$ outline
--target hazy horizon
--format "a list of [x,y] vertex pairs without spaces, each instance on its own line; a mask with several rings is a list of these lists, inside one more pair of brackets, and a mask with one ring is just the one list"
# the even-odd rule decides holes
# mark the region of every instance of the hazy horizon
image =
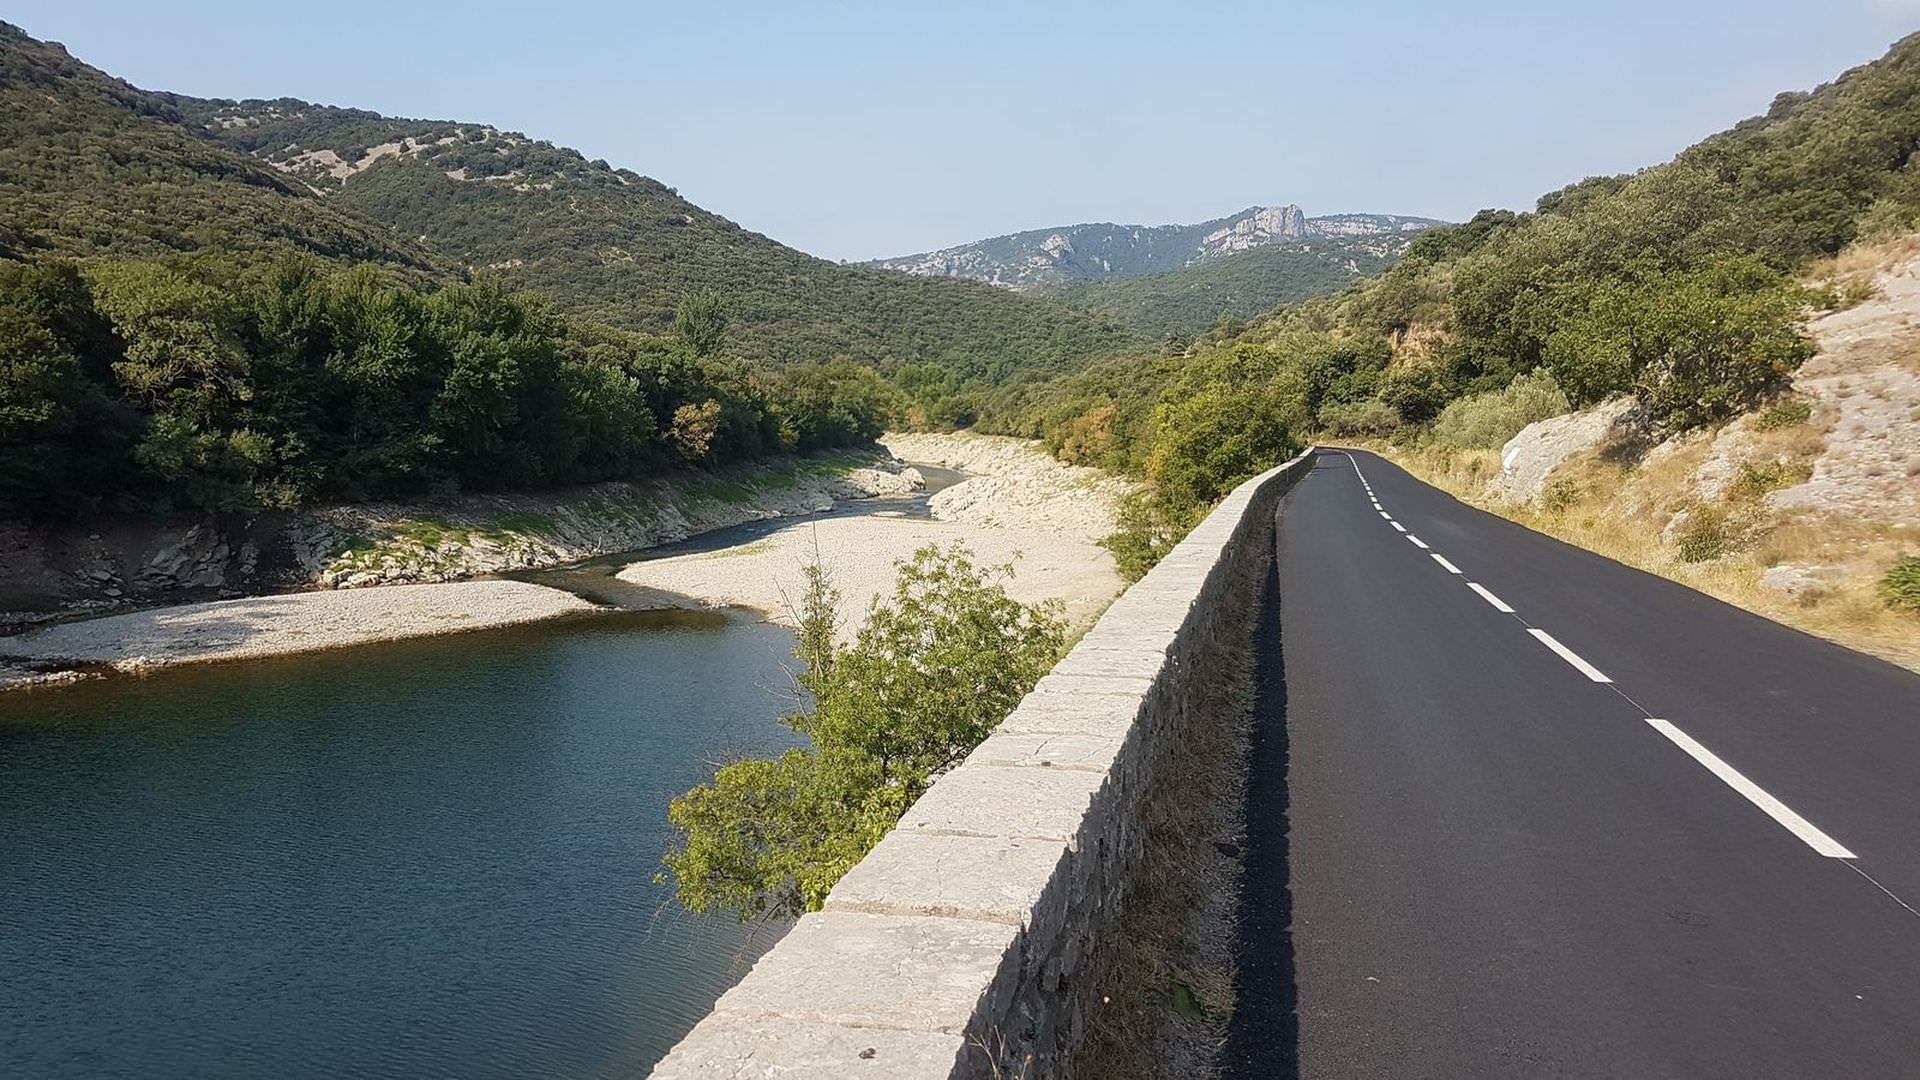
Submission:
[[1248,3],[1213,3],[1165,13],[1137,5],[976,6],[965,11],[916,12],[869,4],[805,11],[761,4],[656,10],[593,2],[562,19],[490,2],[433,11],[349,0],[321,9],[263,9],[229,0],[193,0],[161,10],[117,0],[85,5],[26,0],[5,16],[37,37],[61,41],[77,58],[145,88],[208,97],[292,97],[398,115],[496,124],[647,174],[745,227],[826,258],[858,260],[916,253],[1023,230],[1090,222],[1150,225],[1207,221],[1253,205],[1299,204],[1308,214],[1394,213],[1461,221],[1483,207],[1530,208],[1537,196],[1588,176],[1643,168],[1766,108],[1776,92],[1809,89],[1877,56],[1920,23],[1920,2],[1856,0],[1820,13],[1784,0],[1663,4],[1634,0],[1606,11],[1548,11],[1516,3],[1485,4],[1461,16],[1406,2],[1275,14]]

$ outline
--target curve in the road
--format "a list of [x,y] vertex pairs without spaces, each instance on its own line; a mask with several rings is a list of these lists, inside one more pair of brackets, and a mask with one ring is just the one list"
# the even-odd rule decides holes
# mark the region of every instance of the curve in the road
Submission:
[[[1283,777],[1256,773],[1250,810],[1242,995],[1229,1048],[1232,1076],[1359,1075],[1912,1076],[1920,1056],[1920,925],[1909,897],[1920,896],[1920,678],[1470,508],[1370,454],[1331,450],[1283,502],[1277,529],[1273,669],[1286,675],[1261,685],[1260,738],[1281,746]],[[1287,921],[1259,918],[1261,902],[1285,904]]]

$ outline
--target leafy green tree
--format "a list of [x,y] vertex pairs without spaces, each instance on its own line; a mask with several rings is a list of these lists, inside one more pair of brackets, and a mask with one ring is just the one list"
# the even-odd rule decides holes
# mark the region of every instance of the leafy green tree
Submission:
[[818,566],[809,572],[795,655],[807,665],[798,681],[814,700],[814,708],[785,721],[810,739],[812,748],[726,765],[707,783],[672,801],[668,816],[675,830],[660,879],[674,883],[680,901],[691,910],[729,909],[745,920],[817,909],[834,883],[866,853],[938,776],[976,747],[1056,660],[1065,644],[1065,622],[1056,606],[1030,607],[1008,597],[1002,581],[1012,570],[979,567],[965,550],[927,547],[901,565],[892,596],[877,600],[851,646],[835,646],[838,596]]
[[1298,454],[1302,446],[1289,427],[1290,410],[1279,396],[1269,393],[1238,393],[1208,389],[1179,402],[1162,404],[1156,416],[1156,442],[1148,466],[1148,477],[1160,502],[1186,515],[1196,514],[1220,499],[1237,484]]
[[1653,272],[1637,279],[1604,281],[1588,289],[1585,310],[1566,319],[1548,340],[1546,363],[1573,400],[1585,404],[1616,393],[1634,392],[1661,423],[1678,429],[1721,420],[1749,407],[1780,385],[1814,350],[1802,331],[1805,293],[1753,257],[1728,257],[1712,261],[1698,269]]
[[681,301],[674,319],[674,332],[695,357],[707,357],[717,352],[725,339],[728,323],[724,301],[718,293],[704,292]]

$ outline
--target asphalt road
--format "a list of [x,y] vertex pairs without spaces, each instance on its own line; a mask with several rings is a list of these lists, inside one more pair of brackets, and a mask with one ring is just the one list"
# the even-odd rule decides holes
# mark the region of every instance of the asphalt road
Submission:
[[1242,949],[1246,977],[1229,1052],[1239,1077],[1326,1076],[1920,1077],[1920,742],[1920,677],[1474,510],[1372,455],[1322,452],[1279,509],[1276,615],[1265,636]]

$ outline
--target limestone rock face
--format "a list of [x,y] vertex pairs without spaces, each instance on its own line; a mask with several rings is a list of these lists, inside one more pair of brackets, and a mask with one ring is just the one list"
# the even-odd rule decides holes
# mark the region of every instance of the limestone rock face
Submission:
[[1501,474],[1491,484],[1492,493],[1509,504],[1522,504],[1538,499],[1556,469],[1575,455],[1607,444],[1644,438],[1649,424],[1644,413],[1632,398],[1618,398],[1598,406],[1531,423],[1503,447]]
[[1204,255],[1215,256],[1246,250],[1279,240],[1299,237],[1306,234],[1308,228],[1307,219],[1299,206],[1290,205],[1276,208],[1256,208],[1249,214],[1240,217],[1224,228],[1214,231],[1201,239],[1200,248]]

